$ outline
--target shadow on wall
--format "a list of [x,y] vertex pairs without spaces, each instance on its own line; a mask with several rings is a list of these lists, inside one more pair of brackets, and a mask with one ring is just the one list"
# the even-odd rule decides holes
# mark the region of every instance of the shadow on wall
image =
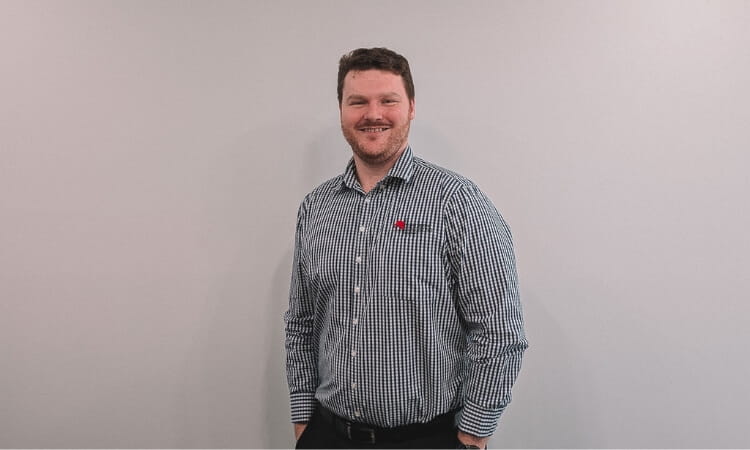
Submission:
[[264,444],[267,448],[294,448],[294,443],[292,427],[290,420],[290,410],[288,398],[288,390],[286,380],[283,313],[287,310],[290,276],[293,252],[288,250],[278,263],[272,280],[271,293],[272,302],[267,317],[274,322],[274,326],[268,327],[269,332],[268,337],[270,350],[266,364],[266,373],[267,387],[265,391],[266,417]]
[[302,168],[303,172],[300,177],[303,182],[302,191],[306,194],[325,181],[343,173],[351,156],[351,151],[350,147],[342,135],[340,128],[335,126],[331,126],[322,130],[308,146],[308,151],[302,157],[304,164]]
[[[416,125],[412,125],[409,141],[415,156],[454,172],[467,176],[463,172],[466,165],[463,161],[462,154],[461,149],[436,127],[431,126],[429,123],[418,122]],[[463,149],[463,155],[470,153],[465,149]]]
[[[262,439],[266,448],[292,448],[294,444],[292,426],[290,422],[290,410],[287,384],[286,380],[283,313],[287,310],[294,241],[294,234],[289,234],[287,249],[280,259],[275,269],[270,290],[270,307],[266,317],[273,322],[268,328],[269,351],[265,369],[265,375],[267,382],[263,400],[266,406],[265,434]],[[290,166],[300,170],[299,174],[290,174],[290,180],[297,180],[300,194],[290,214],[296,220],[297,207],[306,194],[325,181],[342,173],[351,155],[348,145],[343,138],[338,127],[332,126],[321,131],[307,147],[307,151],[299,157],[303,164],[296,166]]]
[[[574,355],[580,352],[574,348],[586,344],[572,342],[565,331],[566,324],[562,324],[549,311],[542,300],[544,296],[522,285],[522,298],[527,335],[530,345],[525,355],[521,372],[513,391],[513,400],[500,421],[497,433],[493,438],[493,446],[505,448],[584,448],[593,443],[591,437],[600,435],[601,420],[599,412],[591,408],[590,391],[595,388],[591,370],[586,361],[574,360]],[[543,336],[555,336],[554,341],[543,341]],[[540,355],[547,355],[547,360],[536,359]]]

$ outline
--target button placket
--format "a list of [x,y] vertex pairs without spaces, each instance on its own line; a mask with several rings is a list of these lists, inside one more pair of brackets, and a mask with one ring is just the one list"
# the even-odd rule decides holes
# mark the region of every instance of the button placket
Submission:
[[373,200],[370,194],[364,196],[360,205],[359,224],[357,231],[357,235],[353,261],[349,263],[353,265],[352,272],[353,276],[350,294],[351,315],[350,336],[351,334],[350,363],[351,370],[350,377],[351,397],[353,406],[359,411],[361,405],[357,387],[358,375],[361,371],[360,356],[359,322],[366,298],[365,286],[366,278],[366,257],[371,240],[371,236],[373,212]]

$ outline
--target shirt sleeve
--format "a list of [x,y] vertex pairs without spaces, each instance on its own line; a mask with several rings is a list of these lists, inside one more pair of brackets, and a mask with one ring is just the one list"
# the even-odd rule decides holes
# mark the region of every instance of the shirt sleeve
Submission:
[[511,400],[511,389],[520,370],[522,355],[528,345],[524,333],[522,311],[519,296],[516,266],[510,230],[488,198],[472,184],[457,190],[447,207],[449,249],[456,286],[458,311],[466,326],[467,347],[463,389],[463,406],[458,417],[458,429],[481,438],[494,434],[499,417]]
[[309,294],[306,258],[304,252],[303,242],[308,198],[300,205],[297,221],[288,310],[285,314],[285,328],[286,366],[291,408],[291,421],[295,423],[306,422],[311,418],[316,402],[314,395],[318,384],[317,363],[317,350],[313,334],[314,316],[314,304]]

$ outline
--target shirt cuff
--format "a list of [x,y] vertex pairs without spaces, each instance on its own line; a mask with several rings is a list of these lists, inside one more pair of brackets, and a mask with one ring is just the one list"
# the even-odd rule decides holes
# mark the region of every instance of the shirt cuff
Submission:
[[302,392],[290,394],[291,412],[291,422],[296,423],[307,423],[312,416],[317,402],[314,397],[314,393],[310,392]]
[[499,418],[504,409],[488,409],[469,402],[466,402],[459,414],[458,423],[458,429],[466,433],[479,437],[488,437],[492,435],[496,429]]

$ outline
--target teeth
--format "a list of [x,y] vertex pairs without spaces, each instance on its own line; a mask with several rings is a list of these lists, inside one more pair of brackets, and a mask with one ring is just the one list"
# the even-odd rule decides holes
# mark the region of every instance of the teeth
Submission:
[[368,132],[381,132],[386,130],[388,128],[364,128],[363,131]]

